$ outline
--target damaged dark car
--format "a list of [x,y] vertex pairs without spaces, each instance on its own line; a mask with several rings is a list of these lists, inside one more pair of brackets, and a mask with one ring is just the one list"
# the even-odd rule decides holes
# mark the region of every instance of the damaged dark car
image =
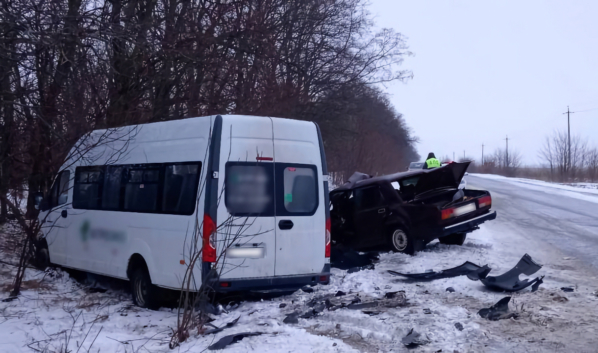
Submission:
[[452,163],[438,168],[398,173],[390,175],[375,177],[356,172],[347,182],[330,193],[331,213],[331,235],[334,243],[356,249],[364,249],[384,245],[395,251],[411,254],[424,248],[426,244],[436,239],[445,244],[462,245],[466,238],[466,234],[476,230],[480,224],[496,218],[496,212],[491,210],[492,199],[489,191],[481,190],[459,189],[459,185],[470,163]]

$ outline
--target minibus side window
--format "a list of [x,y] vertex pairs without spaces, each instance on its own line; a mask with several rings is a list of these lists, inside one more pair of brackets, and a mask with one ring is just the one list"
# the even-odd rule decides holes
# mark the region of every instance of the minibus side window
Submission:
[[317,170],[316,165],[289,164],[285,163],[276,163],[277,203],[277,215],[281,216],[302,215],[308,216],[314,214],[318,207],[318,193]]
[[118,210],[120,205],[120,199],[122,179],[123,166],[107,166],[106,171],[104,178],[103,192],[102,197],[102,209],[107,210]]
[[75,181],[73,193],[73,208],[80,209],[99,209],[100,205],[101,186],[103,182],[103,171],[101,167],[77,167],[75,175]]
[[229,162],[226,164],[225,179],[225,202],[228,212],[234,216],[260,216],[265,217],[270,216],[274,216],[274,194],[273,163],[239,162]]
[[166,165],[164,172],[164,185],[162,201],[162,211],[166,213],[192,215],[195,209],[200,169],[200,163],[186,164],[180,164]]
[[125,188],[124,211],[142,212],[156,212],[158,204],[158,197],[160,174],[160,169],[156,167],[151,168],[139,166],[140,167],[131,167],[128,171],[128,176]]

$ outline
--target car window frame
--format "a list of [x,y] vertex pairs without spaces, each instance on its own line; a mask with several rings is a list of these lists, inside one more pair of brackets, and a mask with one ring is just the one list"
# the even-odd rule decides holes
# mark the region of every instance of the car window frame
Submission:
[[[382,207],[385,207],[387,201],[380,187],[381,186],[377,184],[373,184],[371,185],[367,185],[362,187],[356,188],[353,191],[353,197],[354,201],[353,202],[354,212],[356,213],[371,210]],[[376,206],[368,208],[364,208],[360,207],[358,200],[357,193],[358,191],[367,189],[370,188],[375,188],[377,189],[380,196],[380,204]]]

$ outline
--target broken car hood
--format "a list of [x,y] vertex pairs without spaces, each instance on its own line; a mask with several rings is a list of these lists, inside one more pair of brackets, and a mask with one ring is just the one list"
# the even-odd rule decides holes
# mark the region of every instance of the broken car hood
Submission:
[[418,194],[431,190],[441,188],[458,188],[459,185],[470,163],[469,161],[462,163],[452,163],[438,168],[404,172],[381,176],[373,177],[367,174],[356,172],[349,178],[350,179],[334,191],[349,190],[357,187],[384,182],[402,181],[411,178],[420,177],[415,187],[415,193]]

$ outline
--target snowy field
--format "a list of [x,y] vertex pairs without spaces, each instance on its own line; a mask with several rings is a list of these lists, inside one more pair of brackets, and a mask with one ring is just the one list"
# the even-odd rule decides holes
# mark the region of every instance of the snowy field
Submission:
[[[225,352],[440,352],[596,352],[598,345],[598,272],[596,268],[556,246],[542,237],[513,222],[508,212],[515,196],[493,192],[498,218],[469,235],[464,246],[449,246],[433,242],[414,256],[384,252],[374,269],[351,273],[333,268],[330,285],[314,287],[314,293],[298,291],[291,295],[265,300],[244,301],[232,306],[222,303],[227,312],[213,317],[218,327],[239,317],[238,324],[217,334],[204,336],[196,332],[174,352],[201,352],[223,336],[243,332],[261,332],[260,336],[248,337],[226,348]],[[97,292],[71,278],[62,270],[39,271],[31,269],[26,272],[25,290],[19,298],[10,302],[0,302],[0,352],[167,352],[169,339],[177,321],[175,309],[162,308],[158,312],[134,307],[124,282],[103,293]],[[518,313],[520,318],[490,321],[477,316],[478,310],[489,307],[508,294],[489,291],[479,282],[460,277],[410,284],[386,271],[423,272],[428,269],[440,270],[457,266],[467,261],[492,267],[491,275],[499,275],[513,267],[526,252],[544,267],[531,277],[545,275],[544,282],[536,293],[527,288],[511,295],[510,311]],[[376,315],[344,308],[333,311],[326,310],[312,318],[299,320],[297,324],[285,324],[284,317],[296,311],[305,311],[310,300],[327,295],[334,295],[337,291],[358,294],[363,298],[382,298],[388,292],[404,291],[409,304],[403,307],[385,308]],[[400,341],[412,328],[423,335],[430,343],[408,350]],[[7,297],[14,270],[10,265],[0,263],[0,286]],[[543,188],[542,193],[575,193],[569,190],[546,189],[541,185],[525,184],[525,187]],[[519,181],[492,181],[501,183],[506,190],[512,190]],[[484,179],[475,177],[469,183],[476,186]],[[574,292],[564,292],[559,288],[572,285]],[[15,261],[3,253],[0,257],[5,262]],[[454,287],[455,293],[447,292],[446,287]],[[462,332],[455,327],[456,322],[463,326]]]

